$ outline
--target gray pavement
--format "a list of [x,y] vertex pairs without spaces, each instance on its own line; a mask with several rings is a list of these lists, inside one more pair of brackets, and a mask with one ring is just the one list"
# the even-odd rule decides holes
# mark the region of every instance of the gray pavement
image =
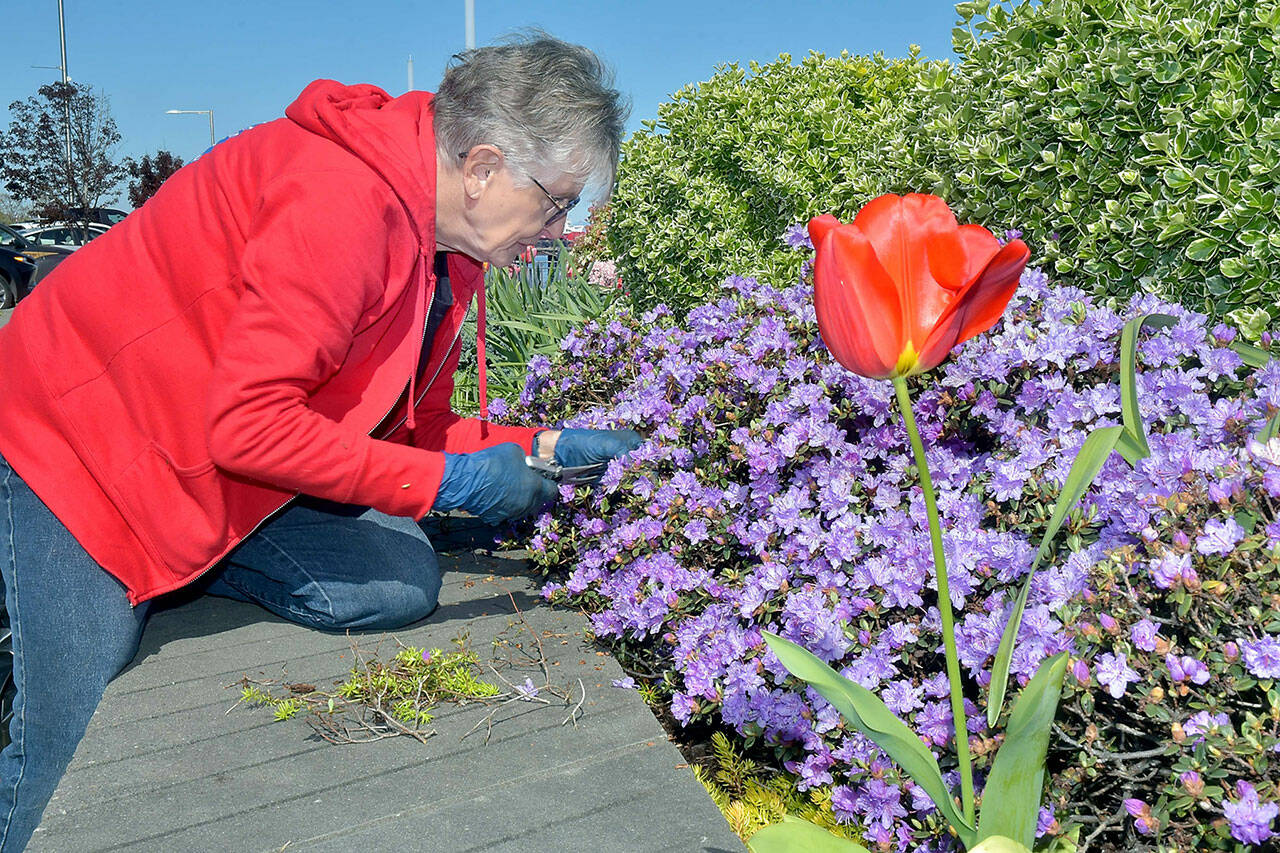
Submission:
[[[610,685],[623,674],[616,662],[583,641],[584,616],[543,604],[520,559],[467,552],[441,558],[447,571],[440,607],[431,618],[401,631],[348,637],[311,631],[283,621],[254,606],[206,596],[154,614],[135,663],[112,683],[29,848],[32,853],[80,853],[84,851],[504,851],[587,851],[613,853],[636,851],[744,851],[742,846],[637,693]],[[572,695],[570,702],[552,696],[550,704],[514,700],[498,707],[491,729],[483,723],[492,705],[439,705],[433,736],[423,743],[403,736],[347,746],[325,742],[300,718],[276,723],[264,708],[235,707],[241,676],[328,685],[344,677],[352,662],[351,641],[389,657],[396,644],[447,648],[462,634],[482,660],[493,660],[514,683],[548,681],[523,655],[540,645],[551,684]],[[580,701],[577,723],[564,721]]]

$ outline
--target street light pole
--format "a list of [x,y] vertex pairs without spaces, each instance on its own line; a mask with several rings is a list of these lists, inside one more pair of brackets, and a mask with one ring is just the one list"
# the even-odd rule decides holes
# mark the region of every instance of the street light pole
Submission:
[[[58,0],[59,27],[60,35],[62,82],[65,85],[69,82],[69,76],[67,70],[67,61],[65,37],[65,23],[63,5],[63,0]],[[73,171],[72,146],[71,141],[71,118],[70,101],[68,97],[65,101],[65,133],[66,155],[68,172],[70,178]]]
[[469,50],[475,48],[475,13],[474,0],[465,0],[465,47]]
[[170,109],[165,112],[168,114],[199,114],[208,116],[210,140],[210,148],[216,144],[216,140],[214,128],[214,112],[212,109],[204,110],[192,110]]

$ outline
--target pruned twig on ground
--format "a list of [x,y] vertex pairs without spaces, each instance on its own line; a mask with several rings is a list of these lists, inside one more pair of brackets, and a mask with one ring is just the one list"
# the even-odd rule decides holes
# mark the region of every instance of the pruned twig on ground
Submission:
[[[578,679],[579,698],[575,706],[570,688],[554,686],[541,638],[528,624],[510,591],[506,591],[515,613],[507,628],[532,637],[533,645],[500,635],[492,644],[493,660],[482,663],[469,646],[466,634],[454,639],[455,651],[409,647],[393,637],[397,650],[387,661],[379,655],[384,637],[368,652],[349,636],[354,663],[347,678],[326,691],[308,683],[289,683],[282,680],[244,677],[228,687],[240,687],[241,695],[226,713],[243,704],[271,707],[277,720],[287,720],[304,712],[315,734],[330,743],[364,743],[391,737],[406,736],[424,742],[437,732],[427,727],[439,703],[467,704],[475,701],[491,708],[462,738],[484,727],[487,744],[499,712],[518,701],[534,705],[572,707],[562,724],[576,723],[586,699],[585,685]],[[480,678],[487,668],[506,689]],[[527,675],[520,684],[519,676],[531,671],[540,675],[540,685]]]

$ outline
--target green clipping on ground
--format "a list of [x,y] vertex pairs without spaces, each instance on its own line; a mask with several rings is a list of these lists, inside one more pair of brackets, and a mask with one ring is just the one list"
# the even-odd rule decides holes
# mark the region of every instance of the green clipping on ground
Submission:
[[[479,664],[477,656],[466,648],[462,640],[455,640],[458,650],[446,653],[439,649],[426,650],[414,647],[401,647],[389,661],[382,661],[375,652],[369,655],[352,646],[357,661],[346,680],[327,691],[312,684],[241,680],[242,692],[237,704],[271,707],[275,721],[289,720],[306,710],[308,722],[325,739],[339,743],[358,742],[383,736],[407,735],[423,741],[432,733],[423,728],[433,720],[432,709],[441,702],[481,701],[503,695],[499,687],[478,678]],[[264,687],[281,686],[289,695],[277,696]]]

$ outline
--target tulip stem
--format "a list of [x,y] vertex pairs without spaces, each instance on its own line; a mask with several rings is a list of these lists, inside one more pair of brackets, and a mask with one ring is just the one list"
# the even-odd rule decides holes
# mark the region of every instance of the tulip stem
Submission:
[[937,581],[938,606],[940,614],[955,734],[957,756],[961,779],[962,808],[965,817],[973,826],[975,818],[975,796],[954,624],[941,530],[935,494],[924,449],[914,417],[910,395],[904,378],[895,376],[892,380],[917,465],[926,506]]

